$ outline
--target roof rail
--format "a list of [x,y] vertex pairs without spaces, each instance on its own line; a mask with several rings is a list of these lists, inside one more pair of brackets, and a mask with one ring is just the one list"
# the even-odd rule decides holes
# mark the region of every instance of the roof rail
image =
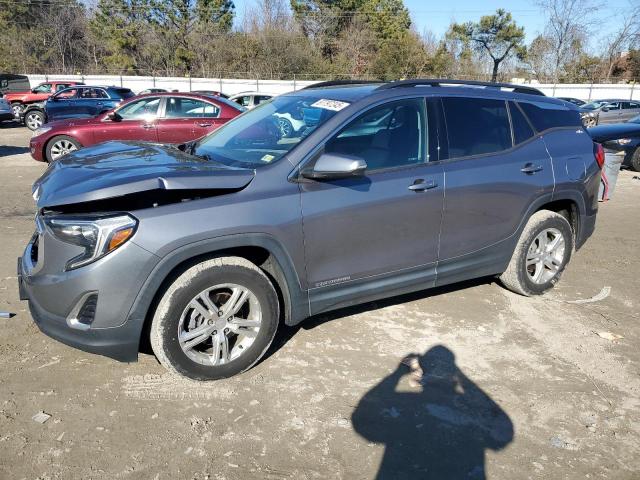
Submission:
[[445,85],[478,86],[487,88],[506,89],[510,89],[514,92],[535,95],[545,96],[543,92],[533,87],[522,85],[476,81],[445,79],[412,79],[390,82],[380,86],[377,90],[381,90],[404,87],[423,86],[439,87]]
[[321,82],[306,86],[302,88],[302,90],[325,87],[337,86],[350,85],[358,85],[376,83],[383,83],[379,80],[333,80],[329,81]]

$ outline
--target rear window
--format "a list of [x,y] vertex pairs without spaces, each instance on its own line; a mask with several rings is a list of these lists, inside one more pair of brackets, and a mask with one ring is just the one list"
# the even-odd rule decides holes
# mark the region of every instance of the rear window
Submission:
[[116,89],[117,94],[122,98],[125,99],[135,96],[134,92],[129,89],[125,89],[121,88],[122,89]]
[[449,145],[449,157],[452,158],[492,153],[512,148],[511,130],[505,101],[501,100],[476,98],[460,98],[452,97],[442,99],[447,126]]
[[517,102],[522,109],[534,127],[538,132],[553,128],[562,127],[582,127],[582,122],[578,111],[568,109],[562,105],[543,102]]

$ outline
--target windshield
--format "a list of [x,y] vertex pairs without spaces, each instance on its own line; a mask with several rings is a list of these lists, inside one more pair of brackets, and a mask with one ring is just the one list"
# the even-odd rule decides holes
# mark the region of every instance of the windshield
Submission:
[[348,103],[304,97],[284,96],[275,98],[241,115],[203,139],[194,146],[193,154],[232,166],[254,168],[270,164],[278,161],[319,126],[335,115],[341,109],[349,105]]
[[590,110],[594,110],[601,107],[602,106],[607,104],[609,102],[603,101],[595,101],[588,103],[584,104],[581,108],[583,109]]

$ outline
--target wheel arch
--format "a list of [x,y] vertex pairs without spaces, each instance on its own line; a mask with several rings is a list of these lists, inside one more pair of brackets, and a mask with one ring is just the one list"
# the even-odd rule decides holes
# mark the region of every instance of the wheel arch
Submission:
[[42,156],[48,164],[50,161],[47,154],[48,147],[51,142],[60,137],[68,137],[72,139],[78,143],[80,147],[84,146],[82,142],[75,136],[67,133],[62,134],[54,134],[43,143],[42,150]]
[[197,242],[178,248],[161,259],[148,277],[134,301],[127,318],[127,322],[136,322],[141,326],[139,331],[141,345],[146,342],[154,311],[163,294],[178,276],[193,265],[209,259],[224,256],[237,256],[247,259],[259,267],[270,279],[278,295],[284,323],[288,325],[295,325],[309,316],[308,295],[303,291],[293,262],[285,250],[276,239],[269,234],[257,234],[235,235]]

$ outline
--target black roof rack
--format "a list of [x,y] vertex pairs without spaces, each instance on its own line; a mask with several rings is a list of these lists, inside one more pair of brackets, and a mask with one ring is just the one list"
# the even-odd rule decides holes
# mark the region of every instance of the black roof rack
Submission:
[[357,85],[377,83],[383,83],[379,80],[332,80],[330,81],[321,82],[306,86],[301,89],[303,90],[307,89],[318,88],[336,86],[353,85]]
[[412,79],[390,82],[380,86],[376,90],[381,90],[404,87],[423,86],[439,87],[443,85],[479,86],[489,88],[504,89],[510,89],[514,92],[535,95],[545,96],[543,92],[533,87],[504,83],[497,83],[477,81],[458,80],[448,79]]

